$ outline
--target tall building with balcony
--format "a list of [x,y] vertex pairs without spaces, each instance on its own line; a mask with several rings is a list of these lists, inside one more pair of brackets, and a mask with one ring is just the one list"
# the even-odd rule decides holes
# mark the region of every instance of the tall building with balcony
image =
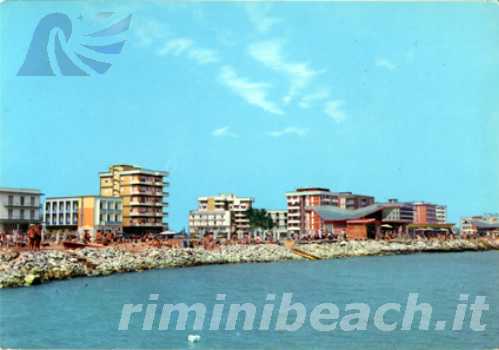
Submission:
[[288,238],[288,214],[287,210],[269,210],[267,211],[271,218],[274,226],[272,230],[273,238],[277,240]]
[[413,202],[414,209],[415,213],[414,218],[414,224],[445,224],[447,221],[447,208],[445,205],[441,205],[425,202]]
[[288,230],[291,234],[295,234],[299,236],[319,232],[322,226],[321,218],[316,211],[310,210],[311,207],[326,206],[332,206],[352,210],[368,206],[374,203],[374,197],[370,196],[354,194],[350,192],[333,192],[326,188],[312,187],[314,188],[299,188],[295,191],[286,193],[288,209]]
[[198,198],[198,209],[190,212],[189,219],[189,230],[192,237],[200,237],[207,232],[212,232],[228,239],[234,232],[240,238],[244,233],[249,231],[250,227],[247,212],[252,206],[254,199],[250,197],[239,197],[233,194],[222,194],[215,196],[206,196]]
[[132,234],[158,233],[166,230],[168,226],[166,222],[167,212],[166,212],[168,192],[166,190],[169,184],[166,180],[168,172],[162,171],[150,170],[135,166],[122,164],[120,165],[112,165],[107,172],[100,172],[100,194],[103,196],[113,196],[122,198],[123,208],[123,229],[125,233]]
[[28,228],[30,224],[41,223],[41,213],[40,198],[42,194],[39,190],[35,189],[15,188],[0,188],[0,232],[11,232],[14,230],[19,230],[24,233]]
[[438,224],[443,224],[447,223],[447,206],[443,205],[436,205],[436,220]]
[[118,234],[122,232],[122,202],[121,198],[115,197],[107,197],[91,195],[83,196],[51,197],[45,199],[43,218],[46,230],[50,232],[56,230],[70,232],[77,232],[81,235],[88,232],[93,238],[97,232]]

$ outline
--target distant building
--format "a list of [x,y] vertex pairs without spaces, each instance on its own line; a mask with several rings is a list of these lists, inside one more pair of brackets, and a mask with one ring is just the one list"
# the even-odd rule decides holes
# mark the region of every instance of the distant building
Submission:
[[447,206],[443,205],[437,205],[436,208],[436,220],[438,224],[443,224],[447,223]]
[[41,213],[40,198],[42,194],[39,190],[35,189],[15,188],[0,188],[0,231],[9,233],[16,229],[25,232],[31,224],[41,223]]
[[310,207],[310,209],[318,214],[321,220],[321,230],[323,234],[332,234],[337,237],[358,240],[400,237],[408,237],[412,235],[419,234],[425,236],[434,236],[452,233],[452,224],[439,224],[419,226],[413,223],[413,211],[411,203],[399,203],[395,200],[391,200],[387,203],[378,203],[354,210],[343,209],[335,206],[318,206]]
[[480,215],[467,217],[463,217],[460,222],[461,226],[460,234],[464,237],[473,237],[486,236],[499,237],[499,214],[492,215]]
[[374,197],[366,195],[352,194],[352,192],[338,192],[337,195],[339,199],[339,206],[340,208],[353,210],[364,207],[374,204]]
[[299,188],[295,191],[286,193],[288,209],[288,230],[291,234],[295,234],[301,236],[308,234],[315,233],[321,230],[321,220],[319,215],[313,210],[305,209],[317,206],[333,206],[351,210],[368,206],[374,203],[374,197],[370,196],[360,195],[349,192],[332,192],[327,188]]
[[239,197],[233,194],[221,194],[216,196],[204,196],[198,198],[198,209],[190,212],[189,219],[189,229],[192,237],[200,237],[205,233],[212,232],[216,235],[225,238],[229,238],[235,233],[240,239],[244,233],[249,231],[250,227],[247,212],[253,205],[254,199],[250,197]]
[[413,202],[415,213],[414,224],[445,224],[447,220],[447,210],[446,206],[425,202]]
[[162,171],[150,170],[130,165],[112,165],[107,172],[100,172],[100,194],[103,196],[121,197],[123,205],[123,229],[125,233],[134,234],[156,233],[164,231],[168,227],[166,221],[167,214],[165,209],[168,205],[167,200],[168,194],[165,189],[169,185],[165,180],[169,172]]
[[357,240],[374,239],[382,238],[388,235],[395,236],[401,236],[407,234],[407,226],[412,222],[410,217],[403,219],[403,204],[395,203],[391,203],[373,204],[362,208],[351,210],[335,207],[337,206],[319,206],[309,208],[320,216],[321,220],[321,229],[323,233],[328,235],[332,234],[337,237]]
[[272,219],[274,226],[272,230],[273,238],[277,240],[288,238],[288,214],[287,210],[268,210],[267,212],[269,213]]
[[230,238],[233,231],[231,216],[231,212],[229,210],[221,209],[216,209],[212,210],[194,210],[189,213],[189,229],[192,238],[201,238],[205,233],[212,232],[215,239],[219,238],[223,238],[227,239]]
[[414,211],[414,205],[409,202],[400,202],[396,199],[392,198],[388,200],[388,204],[397,204],[393,206],[386,206],[386,218],[395,221],[401,221],[409,223],[414,223],[415,212]]
[[84,196],[54,197],[46,198],[44,206],[44,221],[46,230],[49,231],[57,230],[69,232],[77,232],[81,235],[87,232],[94,238],[97,231],[104,233],[111,232],[116,234],[122,232],[122,200],[118,197],[106,197],[90,195]]

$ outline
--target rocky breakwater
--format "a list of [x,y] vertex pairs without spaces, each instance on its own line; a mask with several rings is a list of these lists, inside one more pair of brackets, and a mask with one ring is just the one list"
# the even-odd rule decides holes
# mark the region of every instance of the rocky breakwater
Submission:
[[[246,246],[242,245],[225,246],[210,252],[200,248],[190,249],[148,248],[139,252],[130,251],[114,247],[99,249],[85,249],[70,251],[46,250],[35,252],[18,252],[6,250],[0,251],[0,288],[27,286],[57,280],[86,276],[103,276],[121,272],[132,272],[163,268],[183,267],[214,264],[265,262],[272,262],[286,260],[299,260],[304,258],[294,254],[284,246],[272,244]],[[375,241],[354,241],[338,243],[306,244],[300,244],[298,248],[322,259],[330,259],[343,257],[415,253],[420,252],[466,251],[499,250],[499,240],[476,240],[424,241],[391,242]]]
[[419,240],[397,241],[351,241],[338,243],[322,244],[304,244],[299,246],[300,249],[322,259],[331,259],[344,257],[388,255],[420,253],[425,252],[451,252],[474,251],[499,250],[499,240],[485,239],[467,240],[459,239],[453,240]]
[[86,276],[103,276],[121,272],[134,272],[154,269],[216,264],[262,262],[271,262],[298,258],[283,247],[271,244],[271,245],[237,246],[225,246],[213,251],[207,251],[201,248],[191,249],[174,249],[148,248],[140,252],[134,252],[116,248],[69,250],[64,251],[50,250],[31,252],[0,251],[0,288],[28,286],[54,280],[58,280]]

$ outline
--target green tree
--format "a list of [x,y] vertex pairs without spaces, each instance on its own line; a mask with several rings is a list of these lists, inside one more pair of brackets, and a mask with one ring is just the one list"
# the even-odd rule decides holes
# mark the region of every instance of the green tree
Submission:
[[251,208],[247,210],[247,215],[249,220],[250,228],[253,230],[258,229],[267,230],[271,230],[274,226],[274,222],[273,222],[270,214],[264,209]]

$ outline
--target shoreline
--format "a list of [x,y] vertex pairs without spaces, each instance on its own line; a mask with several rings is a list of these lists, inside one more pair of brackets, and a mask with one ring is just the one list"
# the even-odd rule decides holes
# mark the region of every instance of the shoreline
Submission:
[[[290,260],[306,260],[282,245],[272,244],[262,244],[258,245],[238,245],[222,246],[218,249],[209,251],[199,248],[148,248],[141,251],[134,251],[112,246],[98,249],[88,248],[77,250],[55,250],[27,251],[18,252],[11,249],[0,250],[0,288],[15,288],[77,277],[95,277],[126,272],[138,272],[146,270],[219,264],[252,263],[265,263]],[[499,240],[482,238],[470,240],[458,239],[453,240],[371,241],[349,241],[338,243],[308,243],[296,245],[301,250],[323,260],[352,257],[414,254],[419,253],[433,253],[499,250]]]

